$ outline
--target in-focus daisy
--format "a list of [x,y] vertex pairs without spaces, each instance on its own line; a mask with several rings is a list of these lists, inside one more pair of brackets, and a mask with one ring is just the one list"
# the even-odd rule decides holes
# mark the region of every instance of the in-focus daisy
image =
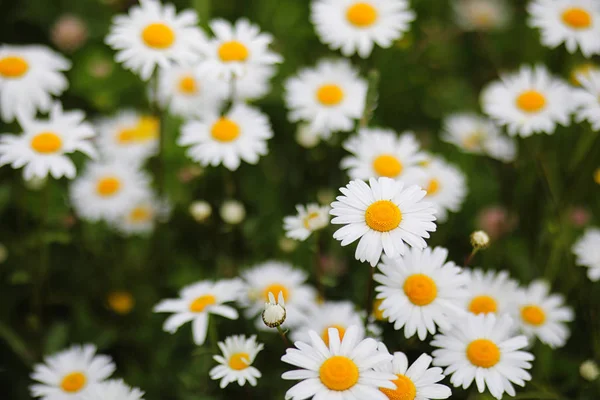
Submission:
[[307,122],[312,131],[319,134],[324,138],[329,138],[332,132],[339,131],[347,132],[353,130],[357,119],[361,118],[364,111],[368,83],[359,76],[358,71],[346,60],[322,60],[313,68],[306,68],[299,70],[298,75],[288,79],[284,84],[286,105],[289,110],[288,118],[293,122]]
[[528,4],[527,10],[530,16],[529,25],[541,29],[541,44],[551,48],[555,48],[563,43],[571,54],[579,47],[586,58],[590,58],[593,54],[600,54],[600,42],[597,38],[600,34],[600,4],[595,0],[534,0]]
[[288,216],[284,218],[284,227],[287,237],[302,241],[306,240],[314,231],[319,230],[327,226],[330,218],[329,216],[330,206],[320,206],[314,202],[306,206],[302,205],[297,205],[296,208],[298,214],[293,216]]
[[465,309],[469,312],[476,315],[490,313],[500,315],[511,312],[517,291],[518,284],[515,280],[511,279],[507,271],[484,271],[480,269],[469,270],[467,269],[463,272],[469,276],[468,284],[467,288],[469,293],[465,303]]
[[154,308],[154,312],[174,313],[164,322],[163,329],[167,332],[173,334],[184,324],[191,321],[194,343],[198,345],[204,344],[207,334],[209,319],[209,314],[217,315],[234,320],[238,318],[238,313],[233,307],[223,304],[234,301],[239,295],[241,283],[238,279],[232,280],[222,280],[215,283],[210,281],[201,281],[184,287],[179,294],[179,298],[162,300]]
[[48,112],[52,107],[53,100],[51,96],[59,96],[68,88],[68,82],[63,73],[71,68],[71,63],[59,54],[44,46],[38,45],[20,46],[0,45],[0,115],[5,122],[11,122],[19,115],[34,118],[37,112]]
[[67,155],[79,151],[94,159],[97,154],[90,140],[95,134],[93,127],[84,121],[85,115],[81,110],[64,111],[59,103],[54,103],[47,119],[38,119],[34,117],[22,116],[19,121],[23,131],[20,135],[6,135],[0,136],[0,166],[9,164],[15,169],[23,167],[23,175],[26,180],[45,178],[48,174],[57,179],[64,176],[70,179],[74,178],[76,174],[76,166]]
[[301,381],[287,391],[285,396],[286,400],[299,400],[313,397],[322,400],[353,400],[358,399],[381,400],[388,400],[387,396],[379,388],[393,389],[397,387],[391,382],[397,377],[392,373],[383,372],[373,370],[381,364],[391,362],[392,356],[386,351],[379,351],[377,341],[370,338],[360,340],[359,333],[356,326],[352,326],[346,332],[341,341],[337,329],[329,329],[329,342],[327,346],[315,331],[309,332],[310,344],[298,340],[295,344],[296,348],[288,349],[281,360],[301,369],[286,372],[282,375],[283,379]]
[[394,328],[398,330],[404,327],[404,334],[406,338],[410,338],[417,333],[420,340],[425,340],[428,331],[432,334],[436,334],[436,325],[447,330],[456,323],[458,318],[466,314],[461,306],[468,294],[466,287],[469,278],[452,261],[447,261],[448,252],[445,248],[437,247],[423,249],[411,248],[402,257],[391,259],[384,257],[383,262],[377,265],[382,274],[375,274],[374,280],[382,285],[377,287],[377,298],[383,300],[379,307],[383,312],[383,317],[394,323]]
[[145,393],[139,389],[130,387],[121,379],[114,379],[95,385],[80,398],[83,400],[142,400]]
[[257,109],[242,103],[237,103],[224,115],[212,114],[200,120],[190,121],[183,125],[181,134],[177,144],[184,146],[191,146],[187,152],[188,156],[204,166],[210,165],[215,166],[222,164],[230,170],[237,170],[242,160],[250,164],[256,164],[261,156],[267,154],[267,140],[271,138],[273,134],[268,117]]
[[321,41],[334,50],[340,49],[344,56],[350,56],[356,53],[363,58],[367,58],[371,53],[375,44],[384,48],[390,47],[394,41],[402,37],[405,32],[409,30],[409,24],[415,19],[416,15],[409,7],[407,0],[313,0],[311,4],[311,20]]
[[139,74],[142,80],[149,80],[156,67],[166,68],[174,64],[185,64],[196,61],[199,56],[198,49],[201,43],[206,40],[201,30],[197,27],[198,17],[194,10],[186,10],[177,14],[173,4],[162,4],[157,0],[140,0],[140,4],[130,8],[128,15],[119,15],[115,17],[109,33],[105,40],[107,44],[117,51],[115,58],[117,62],[123,63],[125,68]]
[[587,273],[590,280],[595,282],[600,280],[600,229],[596,228],[589,228],[584,234],[574,245],[572,249],[577,258],[576,261],[577,265],[583,266],[589,268]]
[[343,195],[337,197],[337,201],[333,202],[330,214],[334,216],[331,224],[341,224],[346,225],[334,233],[334,238],[340,241],[342,246],[346,246],[360,238],[355,254],[357,260],[369,262],[371,266],[375,267],[383,251],[388,256],[393,258],[404,254],[406,245],[424,249],[427,245],[424,238],[429,238],[429,232],[436,231],[435,216],[435,209],[432,203],[422,201],[427,192],[415,185],[407,187],[400,181],[395,181],[389,178],[371,178],[368,185],[360,180],[353,180],[344,188],[339,189]]
[[541,342],[546,344],[553,348],[564,346],[570,334],[570,332],[566,323],[572,321],[574,318],[573,310],[569,307],[564,306],[565,301],[563,296],[556,294],[550,294],[550,288],[546,281],[538,280],[531,283],[527,288],[521,289],[517,292],[517,296],[515,312],[515,320],[521,331],[530,339],[534,337],[539,338]]
[[571,90],[567,84],[560,79],[553,77],[545,67],[540,64],[534,67],[522,66],[518,72],[502,76],[500,81],[496,81],[488,85],[483,91],[481,97],[482,107],[485,113],[491,117],[498,123],[506,127],[509,134],[527,137],[535,133],[545,132],[549,134],[555,133],[556,123],[567,127],[570,123],[570,115],[574,108]]
[[512,16],[512,11],[505,0],[454,0],[452,4],[455,16],[454,19],[457,25],[465,31],[482,31],[501,30],[507,27],[511,20]]
[[110,357],[103,355],[96,355],[96,349],[94,345],[87,344],[82,346],[74,345],[65,350],[44,358],[44,363],[35,365],[30,378],[38,382],[30,386],[31,396],[48,400],[63,400],[78,399],[89,392],[91,388],[107,379],[115,370],[115,366]]
[[578,123],[586,120],[591,124],[594,131],[600,130],[600,71],[590,71],[589,74],[582,74],[578,75],[578,79],[583,89],[575,89],[573,92],[573,96],[578,106],[576,113],[576,119]]
[[260,371],[252,365],[257,355],[263,348],[263,344],[257,343],[255,334],[247,339],[243,334],[226,337],[224,342],[217,342],[223,356],[217,355],[212,357],[220,364],[210,370],[210,377],[214,380],[220,380],[220,387],[224,388],[230,383],[236,381],[240,386],[244,386],[247,380],[251,386],[256,386],[257,379],[261,377]]
[[147,235],[153,231],[157,221],[165,218],[170,213],[170,207],[168,203],[164,201],[160,201],[153,193],[148,192],[146,196],[136,201],[130,208],[126,209],[123,213],[113,220],[109,221],[111,226],[125,236],[138,235]]
[[475,381],[478,391],[482,394],[486,387],[495,398],[501,399],[504,392],[514,397],[516,393],[513,384],[524,386],[526,381],[531,380],[531,376],[526,370],[531,368],[531,362],[535,358],[532,354],[521,350],[528,346],[528,339],[524,336],[513,336],[513,320],[507,315],[498,318],[492,314],[486,315],[469,315],[462,323],[458,324],[451,330],[436,335],[430,345],[440,348],[433,351],[434,366],[446,367],[443,374],[452,375],[450,381],[456,387],[468,388]]

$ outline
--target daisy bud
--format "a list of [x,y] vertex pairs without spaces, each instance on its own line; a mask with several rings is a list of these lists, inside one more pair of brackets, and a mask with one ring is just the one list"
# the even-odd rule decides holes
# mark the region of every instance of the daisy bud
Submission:
[[35,176],[30,179],[28,179],[24,180],[24,185],[27,189],[35,191],[41,190],[46,185],[47,179],[44,177],[39,177]]
[[470,238],[472,246],[476,249],[483,249],[488,247],[490,239],[488,235],[485,231],[476,231],[471,234]]
[[0,263],[3,263],[8,257],[8,251],[5,245],[1,243],[0,244]]
[[191,204],[189,208],[189,212],[196,222],[203,222],[210,216],[212,212],[212,208],[208,202],[204,201],[196,201]]
[[593,381],[597,379],[600,375],[600,370],[598,366],[595,361],[591,360],[586,360],[581,364],[580,369],[580,373],[583,378],[589,381]]
[[126,291],[112,291],[107,296],[107,303],[111,310],[120,315],[125,315],[131,312],[135,304],[135,300],[133,296],[130,292]]
[[286,253],[290,253],[294,251],[296,249],[298,242],[294,240],[289,238],[284,237],[279,240],[279,246],[282,251]]
[[245,219],[246,213],[244,206],[241,202],[234,200],[228,200],[223,203],[220,210],[220,216],[225,222],[233,225],[238,224]]
[[271,328],[277,328],[285,321],[286,317],[286,312],[284,300],[282,292],[279,292],[278,299],[276,303],[275,298],[272,292],[268,293],[269,302],[265,304],[265,308],[262,314],[262,318],[265,325]]
[[70,14],[63,14],[55,23],[51,32],[51,41],[61,50],[67,52],[75,51],[83,45],[87,39],[88,35],[88,29],[86,23],[78,16]]
[[319,134],[313,131],[308,124],[300,124],[297,129],[295,138],[298,144],[305,148],[313,148],[317,146],[320,142],[320,138]]

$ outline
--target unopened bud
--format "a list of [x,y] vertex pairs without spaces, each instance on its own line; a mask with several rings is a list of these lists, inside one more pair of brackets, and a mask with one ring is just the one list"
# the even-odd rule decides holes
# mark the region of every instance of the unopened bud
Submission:
[[279,292],[277,303],[273,294],[274,293],[270,292],[268,293],[269,302],[265,303],[265,308],[262,314],[262,318],[265,325],[271,328],[276,328],[280,326],[285,321],[286,317],[286,312],[284,300],[282,292]]
[[592,360],[588,360],[584,362],[583,362],[580,367],[580,373],[583,378],[589,381],[593,381],[597,379],[600,375],[600,371],[598,365]]
[[481,231],[476,231],[471,234],[470,238],[472,246],[476,249],[483,249],[488,247],[490,240],[489,235],[484,231],[479,230]]

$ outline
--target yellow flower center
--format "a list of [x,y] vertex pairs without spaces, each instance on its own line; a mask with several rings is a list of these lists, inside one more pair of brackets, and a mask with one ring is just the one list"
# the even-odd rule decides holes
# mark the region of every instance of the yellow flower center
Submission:
[[521,308],[521,316],[524,321],[530,325],[539,326],[544,324],[546,317],[545,313],[541,307],[534,305],[528,305]]
[[592,24],[592,15],[587,10],[577,7],[573,7],[569,8],[562,13],[562,21],[567,25],[572,28],[577,30],[590,28]]
[[329,346],[330,339],[328,330],[331,328],[334,328],[338,330],[339,334],[340,340],[342,340],[344,336],[346,331],[345,327],[335,324],[330,326],[329,326],[324,329],[321,336],[326,345]]
[[361,28],[365,28],[370,26],[376,21],[378,17],[378,13],[376,9],[370,4],[366,2],[357,2],[348,8],[346,13],[346,17],[349,22],[356,27]]
[[470,343],[467,347],[466,353],[467,357],[472,364],[478,367],[487,368],[491,368],[499,362],[501,355],[499,348],[495,343],[487,339],[476,339]]
[[120,131],[117,135],[117,139],[119,143],[123,144],[127,144],[132,142],[135,141],[136,133],[136,129],[130,128],[125,128]]
[[325,84],[320,87],[317,91],[317,98],[320,103],[325,106],[333,106],[338,104],[342,101],[344,97],[344,93],[341,87],[335,84]]
[[268,296],[269,292],[273,293],[275,299],[278,299],[278,296],[281,291],[284,301],[288,301],[289,292],[286,286],[283,285],[278,283],[273,283],[265,288],[263,291],[263,297],[267,302],[269,301]]
[[391,400],[414,400],[417,392],[416,387],[412,380],[406,376],[401,374],[397,374],[397,379],[392,382],[396,385],[396,389],[391,389],[381,388],[380,390]]
[[397,205],[388,200],[380,200],[371,204],[367,209],[365,213],[365,220],[368,226],[372,229],[381,232],[388,232],[398,227],[402,220],[402,214]]
[[196,94],[198,91],[197,83],[194,77],[192,76],[187,75],[180,79],[179,84],[179,91],[183,93],[183,94],[190,95]]
[[570,78],[571,83],[577,86],[581,86],[581,82],[579,79],[579,75],[582,75],[586,77],[590,77],[591,73],[598,70],[598,66],[592,63],[585,63],[576,67],[571,71]]
[[386,177],[393,178],[397,177],[403,170],[403,166],[401,162],[394,156],[387,154],[377,156],[373,162],[373,167],[376,173],[380,176]]
[[387,319],[383,316],[383,311],[381,308],[382,302],[383,304],[383,299],[378,299],[374,301],[372,313],[375,319],[379,321],[383,321]]
[[427,305],[434,301],[437,296],[437,287],[432,278],[424,274],[413,274],[406,279],[403,288],[405,294],[414,305],[421,306]]
[[216,297],[213,295],[209,294],[207,295],[203,295],[198,297],[191,303],[189,307],[190,311],[196,313],[203,312],[206,307],[212,305],[216,304]]
[[139,207],[135,207],[130,213],[129,216],[129,220],[134,223],[141,223],[147,221],[151,219],[153,215],[152,211],[149,207],[145,206],[137,206]]
[[471,134],[465,138],[462,142],[463,145],[466,149],[471,150],[475,150],[480,148],[483,139],[483,135],[479,132],[476,131]]
[[171,47],[175,40],[175,34],[173,30],[168,26],[163,23],[152,23],[145,27],[142,33],[142,38],[145,44],[150,47],[156,49],[167,49]]
[[142,116],[139,120],[135,132],[135,141],[141,141],[152,140],[158,138],[160,131],[160,121],[158,118],[151,116]]
[[319,377],[321,381],[328,389],[336,391],[344,391],[354,386],[358,382],[359,376],[359,370],[355,363],[351,359],[344,356],[332,356],[322,364],[319,370]]
[[18,78],[24,75],[28,70],[29,66],[26,60],[21,57],[15,56],[11,56],[0,59],[0,75],[5,78]]
[[600,168],[597,168],[594,173],[594,181],[598,184],[600,185]]
[[439,191],[440,187],[440,183],[438,179],[436,179],[434,178],[430,180],[426,189],[425,190],[427,191],[427,195],[433,195],[437,193]]
[[85,375],[81,372],[72,372],[63,377],[61,382],[61,386],[62,390],[69,393],[73,393],[78,392],[85,387],[87,379]]
[[546,100],[543,94],[535,90],[529,90],[524,92],[519,95],[516,102],[519,109],[525,112],[531,113],[535,113],[540,111],[544,108],[546,104]]
[[312,220],[317,218],[319,217],[319,213],[317,212],[311,212],[304,218],[303,223],[304,227],[309,230],[311,229],[311,225],[310,224]]
[[491,313],[496,313],[497,309],[497,303],[495,299],[489,296],[485,295],[480,295],[482,296],[477,296],[472,299],[469,305],[469,311],[474,314]]
[[127,314],[132,310],[135,302],[132,294],[126,291],[114,291],[109,293],[107,298],[108,304],[111,309],[117,313],[122,315]]
[[234,370],[243,370],[247,368],[250,364],[250,357],[248,353],[242,352],[238,352],[240,353],[235,353],[230,357],[229,362],[229,367]]
[[121,183],[119,179],[115,177],[106,177],[99,180],[96,187],[98,195],[105,197],[109,197],[115,195],[119,191],[121,187]]
[[61,149],[62,145],[62,141],[60,137],[56,134],[52,132],[42,132],[33,137],[31,141],[31,146],[36,152],[44,154],[54,153]]
[[220,117],[213,125],[211,131],[211,136],[216,140],[222,142],[230,142],[234,140],[238,137],[240,133],[240,129],[239,125],[235,122],[225,117]]
[[218,54],[221,61],[226,62],[242,62],[246,60],[249,55],[249,51],[245,45],[238,41],[233,40],[221,44],[218,50]]

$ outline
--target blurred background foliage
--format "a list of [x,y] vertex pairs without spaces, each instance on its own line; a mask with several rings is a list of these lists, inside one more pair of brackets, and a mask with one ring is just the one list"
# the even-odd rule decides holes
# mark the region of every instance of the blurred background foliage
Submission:
[[[67,202],[67,180],[49,182],[44,189],[26,188],[19,171],[0,168],[0,241],[8,250],[8,258],[0,267],[0,399],[27,399],[31,364],[73,343],[93,343],[117,361],[117,376],[147,392],[146,399],[206,400],[219,398],[280,399],[292,384],[278,379],[285,366],[278,360],[285,348],[276,334],[260,333],[258,339],[267,345],[255,364],[264,373],[257,388],[230,386],[223,391],[208,377],[215,346],[194,347],[188,325],[172,336],[162,331],[163,316],[151,313],[151,307],[163,298],[174,296],[179,288],[196,280],[236,276],[240,268],[269,259],[288,260],[310,272],[318,258],[326,272],[326,298],[351,300],[362,307],[369,268],[353,259],[354,245],[343,249],[331,237],[332,227],[287,253],[277,244],[283,236],[282,217],[294,213],[294,205],[319,199],[327,203],[348,178],[339,168],[345,133],[308,151],[294,141],[296,127],[288,122],[282,99],[282,81],[300,67],[313,65],[320,57],[338,57],[319,42],[309,21],[309,5],[307,0],[175,0],[177,8],[196,8],[205,28],[209,19],[247,17],[275,36],[274,48],[286,59],[273,82],[273,92],[255,104],[270,116],[276,136],[269,142],[270,152],[257,166],[244,165],[233,173],[221,167],[197,171],[175,143],[181,121],[166,116],[166,192],[175,206],[171,219],[148,238],[122,238],[100,224],[94,225],[76,220]],[[414,131],[426,150],[438,153],[460,167],[468,177],[469,195],[460,213],[454,215],[433,234],[429,244],[449,247],[451,259],[460,264],[470,251],[468,236],[477,226],[480,212],[490,206],[503,206],[508,211],[496,222],[507,233],[493,241],[492,247],[476,256],[475,264],[486,269],[506,269],[523,284],[541,276],[551,281],[553,290],[564,294],[577,315],[567,347],[554,351],[538,343],[532,349],[536,356],[532,381],[516,398],[599,400],[599,383],[583,381],[577,370],[582,361],[590,358],[600,361],[600,289],[586,278],[584,269],[575,266],[570,248],[586,224],[598,223],[600,196],[592,177],[600,156],[600,140],[586,123],[558,129],[554,135],[519,139],[519,160],[508,165],[483,157],[466,155],[438,139],[442,117],[454,111],[478,110],[478,94],[484,84],[524,63],[542,63],[567,80],[573,67],[585,61],[579,54],[569,55],[562,47],[551,51],[539,44],[539,33],[526,26],[525,1],[513,0],[514,18],[509,29],[496,33],[464,33],[453,23],[451,6],[447,0],[411,0],[418,16],[410,32],[390,49],[376,49],[370,60],[352,59],[365,76],[372,68],[380,71],[379,100],[371,125]],[[83,108],[91,119],[126,107],[149,112],[144,84],[112,61],[112,51],[103,43],[111,18],[136,2],[129,0],[3,0],[0,4],[0,36],[2,43],[52,45],[51,34],[54,23],[67,12],[84,19],[88,32],[85,44],[67,55],[74,63],[68,74],[70,88],[62,99],[66,108]],[[390,350],[404,350],[411,360],[430,347],[385,326],[384,336]],[[238,227],[225,224],[216,212],[226,198],[243,201],[248,217]],[[219,319],[219,337],[235,333],[255,334],[253,321]],[[213,206],[213,215],[201,225],[187,213],[190,202],[203,198]],[[109,293],[122,290],[133,295],[132,309],[121,300],[121,313],[110,306]],[[453,389],[453,399],[490,400],[490,395]],[[17,125],[0,125],[1,132],[17,132]],[[155,159],[147,167],[156,169]]]

